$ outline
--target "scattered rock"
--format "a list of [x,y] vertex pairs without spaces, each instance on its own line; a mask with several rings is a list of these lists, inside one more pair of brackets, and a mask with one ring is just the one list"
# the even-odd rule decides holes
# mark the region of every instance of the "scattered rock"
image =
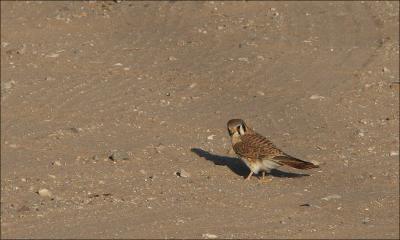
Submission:
[[399,156],[399,151],[392,151],[388,154],[391,156]]
[[308,207],[312,206],[308,203],[304,203],[306,204],[301,204],[300,206],[304,207]]
[[82,131],[82,128],[70,127],[72,128],[69,128],[67,129],[74,133],[78,133]]
[[325,99],[325,97],[314,94],[315,95],[310,96],[310,99],[313,100],[321,100]]
[[148,174],[147,173],[145,170],[141,169],[142,170],[138,171],[144,175]]
[[56,79],[54,77],[48,76],[44,78],[46,79],[44,80],[49,81],[53,81]]
[[52,198],[52,194],[51,191],[47,190],[49,189],[42,188],[44,189],[40,189],[37,193],[39,194],[39,196],[48,198]]
[[203,236],[202,237],[206,239],[214,239],[218,238],[218,236],[214,234],[206,233],[201,235]]
[[391,71],[387,68],[385,67],[384,66],[382,70],[384,73],[389,72]]
[[210,135],[206,138],[209,140],[213,140],[215,138],[213,137],[217,135]]
[[187,172],[183,169],[178,170],[180,171],[175,172],[175,175],[179,176],[177,177],[187,178],[191,176],[191,174]]
[[8,90],[12,88],[16,83],[14,80],[10,80],[12,81],[5,82],[3,86],[5,90]]
[[317,145],[316,148],[319,150],[326,150],[328,149],[324,146]]
[[195,88],[197,85],[197,83],[193,83],[188,87],[191,89]]
[[339,199],[342,197],[340,195],[334,194],[333,195],[329,195],[321,199],[323,200],[330,201],[328,200],[335,199]]
[[178,59],[176,57],[172,56],[171,56],[167,59],[170,61],[175,61]]
[[22,44],[22,47],[16,50],[16,53],[21,55],[25,54],[26,50],[26,44]]
[[365,125],[369,122],[365,119],[361,119],[360,121],[359,119],[359,122]]
[[6,47],[11,43],[5,42],[1,42],[1,47],[5,48]]
[[249,59],[245,57],[240,57],[242,58],[238,58],[238,61],[245,62],[249,62]]
[[257,59],[262,61],[266,59],[262,56],[260,54],[258,57],[257,55]]
[[372,147],[368,147],[367,151],[368,149],[368,152],[372,152],[375,148],[374,146]]
[[9,147],[12,148],[17,148],[19,146],[16,144],[10,144]]
[[362,222],[364,224],[368,224],[370,222],[370,218],[368,217],[367,217],[363,219]]
[[364,129],[356,129],[355,131],[355,135],[359,137],[364,137],[366,132]]
[[126,152],[120,151],[117,150],[117,151],[112,152],[112,153],[109,157],[110,160],[115,161],[125,160],[129,160],[129,156]]
[[61,162],[57,160],[53,162],[52,165],[61,166],[62,166]]
[[59,57],[59,54],[57,53],[53,53],[46,55],[46,57],[53,58],[55,58]]
[[259,96],[264,96],[265,94],[265,93],[261,91],[257,91],[257,94],[261,95]]
[[159,145],[155,147],[155,149],[157,153],[161,153],[166,147],[162,144],[160,143]]

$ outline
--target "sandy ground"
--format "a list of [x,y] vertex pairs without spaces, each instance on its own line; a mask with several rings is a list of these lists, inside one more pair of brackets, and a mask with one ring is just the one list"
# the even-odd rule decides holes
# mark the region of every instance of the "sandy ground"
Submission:
[[[5,2],[1,1],[1,238],[399,238],[399,83],[399,2],[174,2]],[[304,171],[284,167],[271,173],[271,182],[263,184],[255,178],[244,182],[248,170],[232,153],[225,123],[232,118],[243,118],[257,131],[268,137],[283,150],[299,158],[320,162],[321,169]]]

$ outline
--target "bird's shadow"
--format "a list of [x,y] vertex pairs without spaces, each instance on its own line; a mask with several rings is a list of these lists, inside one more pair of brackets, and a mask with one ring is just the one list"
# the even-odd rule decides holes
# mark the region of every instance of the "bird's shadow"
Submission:
[[[206,151],[199,148],[191,148],[191,151],[200,157],[204,158],[209,161],[213,162],[215,165],[219,165],[226,166],[233,172],[238,175],[243,177],[247,177],[249,173],[250,173],[248,167],[241,160],[237,158],[217,155]],[[310,176],[307,174],[303,174],[286,172],[276,169],[272,169],[270,173],[267,175],[275,176],[273,177],[290,178],[294,178],[306,176]]]

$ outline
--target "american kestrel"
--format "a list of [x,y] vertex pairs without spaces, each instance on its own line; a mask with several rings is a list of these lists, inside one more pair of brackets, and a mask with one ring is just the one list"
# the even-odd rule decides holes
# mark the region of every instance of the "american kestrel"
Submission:
[[228,131],[231,138],[233,150],[249,168],[250,172],[246,179],[249,180],[253,174],[257,174],[262,170],[262,179],[264,179],[265,173],[269,173],[271,169],[274,169],[284,165],[299,169],[306,169],[317,168],[320,166],[293,157],[285,153],[279,149],[270,141],[247,126],[243,120],[239,119],[230,119],[227,124]]

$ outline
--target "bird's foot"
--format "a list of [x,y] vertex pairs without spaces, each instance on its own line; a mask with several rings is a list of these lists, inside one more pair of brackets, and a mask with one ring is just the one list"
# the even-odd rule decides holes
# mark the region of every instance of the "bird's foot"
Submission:
[[272,178],[262,178],[258,180],[259,183],[264,184],[272,181]]

